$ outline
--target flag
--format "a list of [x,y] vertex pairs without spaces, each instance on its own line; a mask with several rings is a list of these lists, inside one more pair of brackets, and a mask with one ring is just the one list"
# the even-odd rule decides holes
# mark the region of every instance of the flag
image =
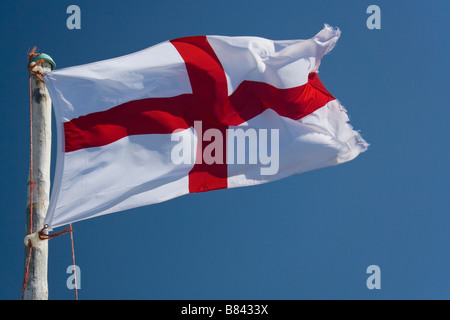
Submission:
[[52,99],[57,127],[57,154],[55,174],[48,213],[45,222],[50,229],[89,218],[160,202],[191,193],[259,184],[280,179],[294,174],[350,161],[367,149],[368,144],[349,124],[346,112],[339,102],[324,86],[318,76],[318,69],[323,56],[333,48],[341,34],[339,30],[326,25],[319,33],[310,39],[275,41],[257,37],[198,36],[181,38],[164,42],[135,53],[103,61],[51,71],[44,78]]

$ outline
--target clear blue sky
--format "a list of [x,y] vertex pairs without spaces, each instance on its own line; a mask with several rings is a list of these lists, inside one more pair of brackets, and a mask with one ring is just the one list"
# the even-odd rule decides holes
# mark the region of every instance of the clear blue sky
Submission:
[[[0,5],[2,39],[0,43],[3,68],[0,90],[0,102],[3,112],[0,122],[1,185],[0,246],[0,299],[20,299],[23,275],[26,195],[29,152],[29,134],[27,52],[35,45],[55,59],[58,69],[124,55],[170,39],[193,35],[251,35],[274,39],[311,38],[326,23],[341,29],[342,35],[335,49],[323,59],[320,71],[325,87],[347,107],[353,125],[371,145],[370,150],[344,165],[314,171],[264,185],[189,195],[163,203],[83,221],[74,225],[76,262],[81,267],[81,299],[450,299],[450,291],[449,132],[449,43],[448,38],[450,3],[444,0],[424,1],[283,1],[248,0],[208,1],[105,1],[2,1]],[[49,240],[49,299],[74,299],[74,292],[66,288],[66,269],[72,262],[69,235]],[[81,7],[81,30],[68,30],[66,9],[71,3]],[[368,30],[366,9],[371,3],[381,7],[381,30]],[[366,268],[373,264],[381,267],[381,290],[368,290]]]

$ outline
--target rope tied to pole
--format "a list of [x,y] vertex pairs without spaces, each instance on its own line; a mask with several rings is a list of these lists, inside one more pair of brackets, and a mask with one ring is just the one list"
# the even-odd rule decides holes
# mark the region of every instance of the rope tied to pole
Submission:
[[[29,226],[29,235],[33,235],[33,192],[34,188],[33,173],[33,133],[32,98],[31,73],[33,73],[31,65],[31,59],[39,54],[35,54],[36,48],[35,46],[29,54],[28,52],[28,63],[27,67],[29,72],[29,105],[30,127],[30,175],[29,179],[30,183],[30,203]],[[28,248],[28,253],[27,260],[24,277],[22,288],[22,300],[24,299],[24,295],[26,287],[28,282],[29,274],[29,267],[31,259],[33,245],[31,239],[29,239],[25,242]],[[43,81],[40,75],[36,74],[37,77],[42,81]],[[39,59],[38,65],[42,63]]]
[[[73,238],[73,228],[71,223],[67,228],[64,229],[59,232],[52,234],[47,233],[48,226],[46,224],[40,231],[27,235],[25,238],[24,243],[28,248],[28,253],[26,267],[25,272],[22,289],[22,299],[23,301],[25,291],[29,276],[29,267],[32,255],[32,249],[38,245],[40,241],[48,240],[59,236],[66,233],[71,233],[71,237],[72,257],[74,267],[75,265],[75,260]],[[76,277],[75,279],[75,290],[76,288]],[[78,301],[77,292],[76,292],[76,298]]]
[[[42,78],[45,74],[42,70],[42,68],[37,68],[46,60],[42,59],[42,58],[36,61],[31,61],[34,60],[32,59],[41,55],[40,53],[36,53],[36,45],[29,54],[28,52],[28,68],[29,72],[35,74],[38,79],[42,82],[44,82]],[[31,76],[30,74],[30,78],[31,80]]]
[[[37,232],[33,232],[35,228],[39,228],[39,226],[34,226],[35,221],[33,216],[35,215],[34,204],[34,192],[35,184],[33,178],[33,103],[32,80],[32,73],[45,85],[42,77],[45,76],[46,69],[41,66],[44,62],[50,63],[52,71],[55,67],[55,63],[47,54],[36,53],[36,47],[34,47],[28,54],[28,66],[27,66],[29,77],[29,114],[30,118],[29,122],[30,128],[30,157],[29,196],[29,219],[28,234],[25,238],[24,242],[28,250],[25,270],[22,288],[22,301],[24,298],[29,279],[30,262],[33,258],[33,248],[38,247],[41,241],[50,239],[66,233],[71,233],[72,258],[75,267],[75,261],[73,239],[73,229],[71,224],[65,229],[59,232],[52,234],[47,233],[48,225],[44,225],[42,229]],[[76,299],[78,300],[77,291],[76,293]],[[76,278],[75,280],[75,290],[76,288]]]

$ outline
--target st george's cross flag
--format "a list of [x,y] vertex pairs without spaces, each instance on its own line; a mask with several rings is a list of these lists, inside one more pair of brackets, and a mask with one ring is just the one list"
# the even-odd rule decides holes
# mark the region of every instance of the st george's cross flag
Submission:
[[345,109],[325,88],[318,76],[318,69],[324,55],[334,47],[340,35],[340,30],[326,25],[316,36],[306,40],[274,41],[258,37],[194,36],[167,41],[135,53],[113,59],[51,71],[43,77],[52,98],[57,127],[57,154],[55,174],[48,213],[45,222],[50,229],[93,217],[160,202],[191,193],[259,184],[280,179],[298,173],[351,161],[369,146],[356,130],[350,126]]

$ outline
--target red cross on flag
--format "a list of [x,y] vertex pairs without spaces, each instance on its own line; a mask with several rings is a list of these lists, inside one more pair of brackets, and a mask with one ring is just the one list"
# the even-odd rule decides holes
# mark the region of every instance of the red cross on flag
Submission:
[[318,76],[318,70],[322,57],[333,48],[341,32],[326,25],[316,36],[307,40],[274,41],[258,37],[199,36],[182,38],[162,43],[132,54],[117,58],[49,72],[44,79],[52,98],[58,131],[58,146],[55,176],[46,223],[50,229],[97,216],[164,201],[190,193],[258,184],[280,179],[294,174],[350,161],[367,149],[368,144],[349,124],[346,112],[337,100],[325,89]]

